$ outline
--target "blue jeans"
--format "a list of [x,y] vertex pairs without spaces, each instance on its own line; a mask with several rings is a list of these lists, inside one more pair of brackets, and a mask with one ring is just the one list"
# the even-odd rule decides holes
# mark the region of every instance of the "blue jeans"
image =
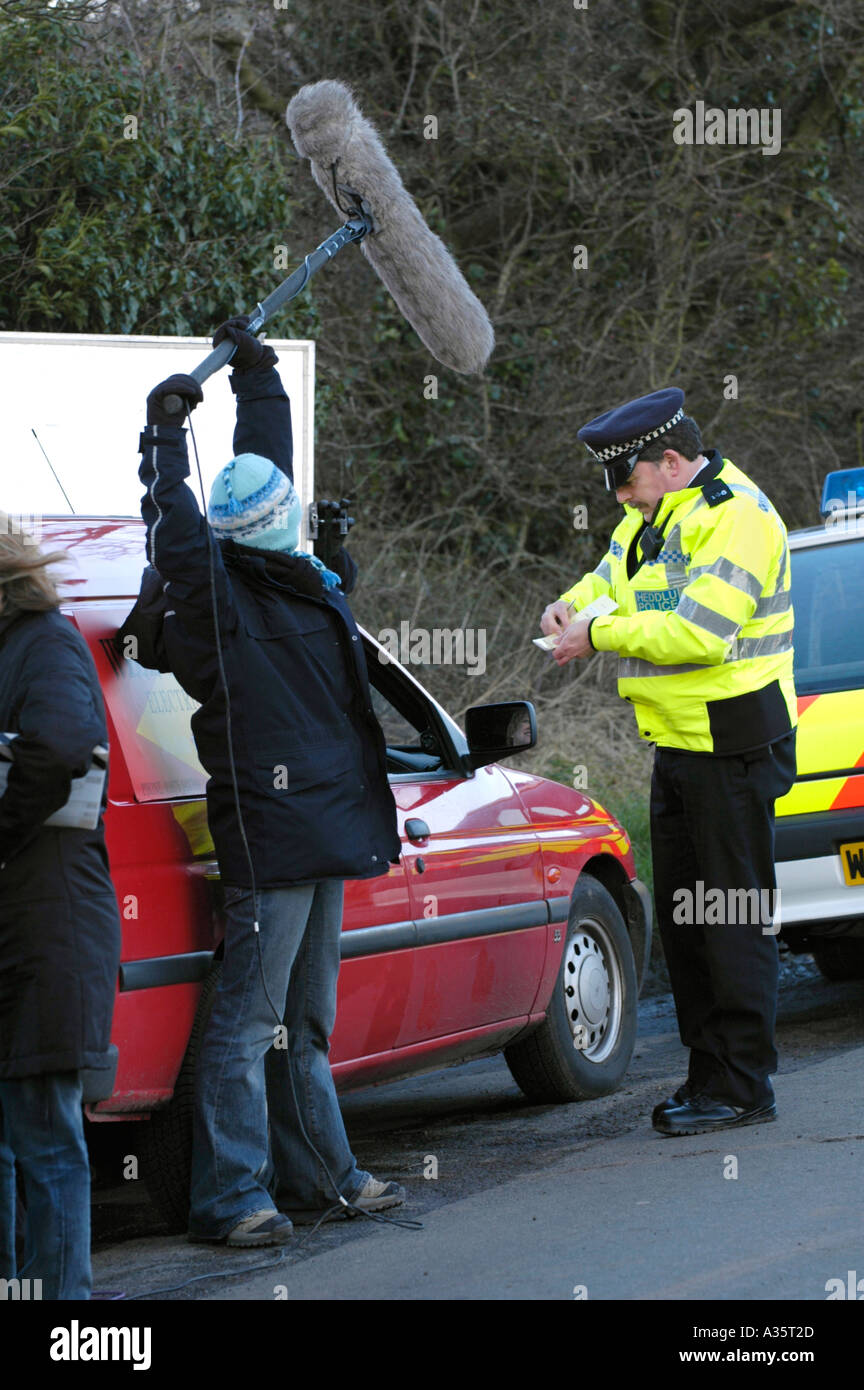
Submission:
[[[42,1281],[41,1295],[44,1300],[89,1300],[92,1284],[90,1253],[90,1166],[83,1130],[82,1089],[79,1073],[75,1071],[0,1080],[0,1277]],[[23,1180],[26,1203],[25,1239],[23,1264],[17,1269],[15,1254],[15,1164]]]
[[[359,1169],[348,1144],[329,1064],[329,1038],[335,1023],[343,892],[340,879],[258,892],[260,934],[254,933],[251,891],[228,888],[225,894],[226,930],[223,972],[197,1066],[189,1234],[220,1239],[245,1218],[263,1209],[281,1207],[319,1209],[338,1201],[334,1188],[351,1200],[370,1176]],[[323,1165],[303,1136],[304,1128],[321,1157]]]

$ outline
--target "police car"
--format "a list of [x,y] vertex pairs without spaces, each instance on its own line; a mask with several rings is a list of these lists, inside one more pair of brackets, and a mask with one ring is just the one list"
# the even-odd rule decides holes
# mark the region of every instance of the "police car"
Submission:
[[782,938],[793,951],[810,951],[823,974],[831,980],[864,978],[864,467],[830,472],[825,479],[821,508],[824,524],[790,534],[792,596],[795,620],[795,678],[798,701],[797,779],[789,793],[776,803],[776,856]]

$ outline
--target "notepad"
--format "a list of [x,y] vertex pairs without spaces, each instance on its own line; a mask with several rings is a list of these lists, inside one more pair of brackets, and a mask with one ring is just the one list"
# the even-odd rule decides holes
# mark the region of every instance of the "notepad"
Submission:
[[[573,616],[583,619],[605,616],[614,611],[618,608],[618,603],[608,595],[601,595]],[[547,652],[554,650],[563,634],[554,634],[532,639],[535,646]]]

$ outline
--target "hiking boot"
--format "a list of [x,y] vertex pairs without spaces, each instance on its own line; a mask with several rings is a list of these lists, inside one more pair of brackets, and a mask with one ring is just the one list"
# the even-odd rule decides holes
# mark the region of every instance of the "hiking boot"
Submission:
[[365,1212],[376,1212],[404,1204],[407,1198],[407,1194],[404,1188],[396,1182],[382,1182],[370,1176],[362,1187],[351,1200],[352,1205]]
[[246,1217],[225,1235],[220,1237],[206,1237],[189,1234],[188,1238],[191,1243],[200,1244],[218,1244],[243,1248],[263,1246],[277,1246],[282,1244],[293,1234],[293,1226],[291,1221],[281,1213],[271,1208],[264,1208]]

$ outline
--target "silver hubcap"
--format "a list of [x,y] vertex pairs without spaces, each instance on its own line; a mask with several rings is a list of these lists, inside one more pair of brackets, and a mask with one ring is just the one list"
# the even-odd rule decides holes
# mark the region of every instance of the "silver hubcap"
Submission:
[[595,1063],[603,1062],[613,1050],[620,1029],[622,998],[622,980],[617,955],[608,932],[600,923],[589,918],[579,922],[566,947],[562,975],[565,1008],[575,1048],[583,1053],[587,1059]]

